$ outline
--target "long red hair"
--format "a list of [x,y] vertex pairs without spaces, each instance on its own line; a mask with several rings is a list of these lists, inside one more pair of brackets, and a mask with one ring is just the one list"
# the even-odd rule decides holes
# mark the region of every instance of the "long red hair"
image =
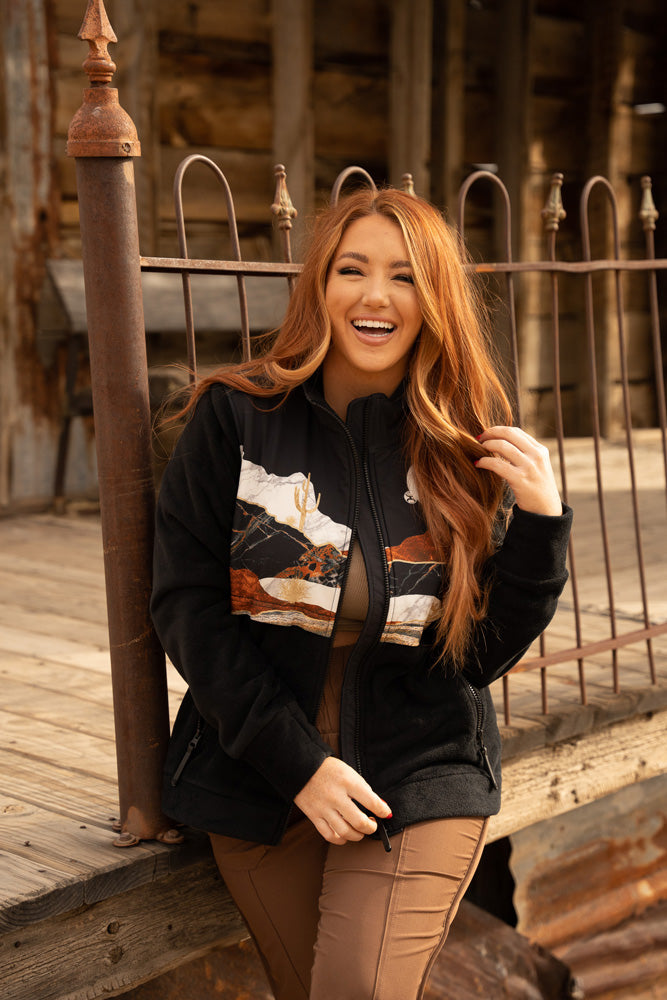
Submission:
[[489,342],[487,313],[476,286],[464,269],[465,254],[458,236],[431,204],[395,189],[358,191],[318,216],[309,248],[283,323],[266,349],[252,361],[223,367],[197,384],[184,411],[189,412],[200,396],[219,381],[255,396],[265,397],[289,392],[310,377],[325,360],[332,332],[325,304],[325,289],[329,267],[346,228],[357,219],[378,213],[398,224],[404,237],[424,322],[409,362],[406,399],[408,414],[405,442],[407,459],[412,468],[422,512],[437,553],[446,570],[446,584],[437,635],[443,656],[460,667],[475,625],[485,615],[487,599],[481,570],[493,550],[493,528],[505,490],[501,478],[474,468],[473,461],[486,453],[475,439],[488,426],[511,423],[511,407],[498,374],[497,360]]

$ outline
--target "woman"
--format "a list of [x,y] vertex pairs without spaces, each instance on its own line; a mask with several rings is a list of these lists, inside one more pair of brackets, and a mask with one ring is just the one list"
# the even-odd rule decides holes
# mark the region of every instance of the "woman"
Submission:
[[[493,365],[471,283],[463,271],[456,237],[428,203],[393,190],[359,192],[322,214],[282,328],[263,358],[219,371],[198,385],[188,407],[190,418],[163,481],[158,509],[153,616],[166,651],[190,685],[176,721],[166,768],[164,808],[171,817],[209,831],[217,864],[257,943],[278,1000],[408,1000],[421,996],[428,973],[479,859],[489,817],[500,809],[499,737],[488,685],[511,667],[550,620],[567,575],[564,562],[571,513],[563,510],[546,449],[511,424],[509,406]],[[516,502],[505,538],[502,499],[509,485]]]

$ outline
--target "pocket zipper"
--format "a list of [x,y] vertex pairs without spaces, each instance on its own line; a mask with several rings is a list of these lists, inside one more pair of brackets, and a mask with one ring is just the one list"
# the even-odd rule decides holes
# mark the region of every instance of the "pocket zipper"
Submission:
[[190,740],[183,756],[171,779],[171,785],[175,786],[178,782],[192,754],[196,748],[203,734],[203,722],[201,717],[198,722],[196,730],[193,736]]
[[483,732],[483,708],[479,694],[472,684],[466,681],[466,685],[472,696],[475,705],[477,722],[476,733],[482,759],[485,769],[488,774],[494,789],[498,790],[498,784],[493,771],[484,741]]

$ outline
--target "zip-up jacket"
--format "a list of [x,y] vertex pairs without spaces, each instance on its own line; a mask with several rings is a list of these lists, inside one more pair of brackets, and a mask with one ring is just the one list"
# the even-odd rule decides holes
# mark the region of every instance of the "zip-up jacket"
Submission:
[[462,671],[438,662],[435,631],[447,568],[437,561],[402,445],[406,418],[401,387],[390,399],[380,393],[351,402],[345,422],[325,403],[318,375],[283,399],[259,399],[218,384],[201,397],[163,477],[157,512],[152,615],[165,651],[189,685],[175,723],[166,761],[163,806],[169,817],[202,829],[268,844],[280,842],[295,797],[331,751],[315,727],[352,541],[359,539],[368,577],[369,611],[347,665],[341,697],[341,754],[390,805],[394,817],[385,823],[389,835],[416,821],[449,816],[489,816],[500,807],[500,740],[488,684],[513,666],[551,619],[567,576],[565,557],[572,512],[553,518],[514,509],[505,537],[486,568],[492,580],[487,618],[478,625]]

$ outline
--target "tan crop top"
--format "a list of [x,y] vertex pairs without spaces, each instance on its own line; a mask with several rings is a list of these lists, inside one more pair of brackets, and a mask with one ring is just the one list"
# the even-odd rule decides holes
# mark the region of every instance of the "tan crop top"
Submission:
[[349,566],[345,586],[341,596],[340,611],[337,628],[341,631],[359,631],[365,621],[368,611],[369,598],[367,577],[365,564],[360,545],[356,540],[352,546],[349,556]]

